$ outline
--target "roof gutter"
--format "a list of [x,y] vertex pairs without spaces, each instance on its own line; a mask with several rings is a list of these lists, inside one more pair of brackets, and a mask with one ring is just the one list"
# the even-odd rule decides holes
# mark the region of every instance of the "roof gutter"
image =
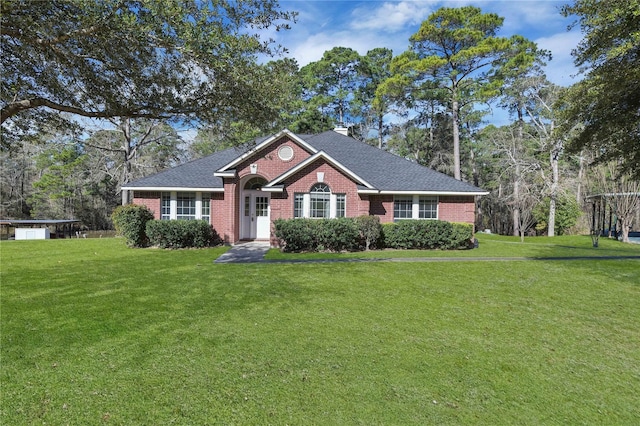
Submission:
[[435,195],[458,196],[482,196],[487,195],[491,192],[485,191],[476,192],[474,191],[463,191],[459,192],[453,191],[429,191],[421,190],[423,191],[397,190],[380,190],[379,193],[383,195]]
[[179,187],[126,187],[125,186],[121,187],[122,190],[143,191],[162,191],[166,192],[170,191],[187,192],[224,192],[224,188],[215,188]]

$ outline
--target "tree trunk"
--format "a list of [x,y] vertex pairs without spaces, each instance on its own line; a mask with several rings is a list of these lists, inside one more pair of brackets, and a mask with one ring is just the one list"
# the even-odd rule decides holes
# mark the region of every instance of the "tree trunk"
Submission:
[[[523,112],[521,107],[518,107],[517,112],[518,117],[517,122],[517,126],[516,139],[513,146],[513,157],[515,164],[513,187],[513,192],[514,206],[512,214],[513,216],[513,236],[519,236],[521,232],[521,221],[520,212],[518,206],[521,200],[520,187],[521,170],[519,152],[519,148],[524,136],[524,127]],[[523,233],[520,238],[524,239]]]
[[[131,178],[131,174],[132,146],[131,123],[130,119],[124,119],[121,123],[120,127],[124,137],[124,144],[122,148],[123,160],[124,161],[122,183],[123,186],[130,182]],[[129,204],[129,191],[125,190],[121,190],[122,200],[122,205],[126,205]]]
[[378,119],[378,148],[381,149],[383,148],[383,127],[384,129],[383,116],[379,114]]
[[619,217],[620,229],[622,237],[622,242],[626,243],[630,242],[629,238],[630,222],[626,216],[622,216],[624,217]]
[[[519,236],[520,232],[520,214],[519,210],[516,205],[513,209],[512,213],[513,227],[513,236]],[[513,184],[513,197],[515,201],[519,200],[520,194],[519,188],[519,184],[520,166],[517,164],[515,168],[515,173],[516,175]]]
[[454,179],[461,180],[460,152],[459,120],[458,115],[459,104],[454,94],[454,99],[452,102],[452,111],[453,133],[454,176]]
[[576,194],[576,200],[579,206],[582,206],[582,194],[581,196],[582,188],[582,183],[584,175],[584,152],[581,152],[579,158],[579,167],[577,187]]
[[559,169],[558,160],[559,154],[556,149],[552,150],[550,158],[552,171],[552,181],[550,199],[550,204],[548,222],[548,236],[551,237],[555,236],[555,222],[556,210],[557,196],[559,181]]

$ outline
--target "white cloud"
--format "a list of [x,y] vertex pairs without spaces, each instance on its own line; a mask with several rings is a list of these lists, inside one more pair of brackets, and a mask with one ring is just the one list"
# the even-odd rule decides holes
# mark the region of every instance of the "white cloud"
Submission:
[[386,2],[375,8],[370,4],[356,8],[351,12],[352,19],[351,28],[355,30],[370,30],[377,31],[396,32],[404,29],[408,26],[419,25],[434,10],[429,6],[433,3],[410,1],[403,1],[399,2]]
[[400,37],[394,40],[387,39],[383,36],[364,32],[353,32],[345,30],[346,31],[328,32],[317,33],[301,40],[294,45],[289,45],[289,52],[288,56],[295,58],[301,67],[311,62],[320,60],[325,52],[335,47],[347,47],[356,50],[360,55],[364,55],[370,50],[380,47],[385,47],[393,50],[396,55],[402,52],[408,44],[408,35],[406,38]]
[[558,9],[567,0],[520,0],[516,1],[470,0],[427,1],[423,0],[343,2],[333,1],[303,1],[291,2],[284,0],[284,8],[299,11],[298,22],[289,30],[271,34],[290,51],[286,56],[295,58],[300,66],[320,60],[324,52],[338,46],[351,48],[363,55],[369,50],[378,47],[390,48],[396,56],[406,50],[409,44],[409,37],[417,31],[421,23],[434,11],[441,6],[458,7],[472,4],[481,8],[483,12],[493,12],[506,18],[500,34],[507,37],[516,34],[520,34],[538,43],[539,47],[551,51],[554,56],[546,68],[547,77],[554,83],[567,86],[577,81],[577,72],[570,54],[582,37],[577,30],[567,32],[566,27],[572,20],[561,16]]
[[552,53],[553,59],[548,64],[545,70],[548,79],[554,83],[563,86],[568,86],[582,79],[578,75],[578,70],[574,64],[573,58],[570,51],[575,48],[582,38],[582,36],[579,31],[571,31],[569,32],[559,33],[544,37],[534,40],[540,48],[548,50]]
[[516,33],[541,32],[551,27],[559,27],[566,28],[565,19],[560,13],[560,7],[567,1],[542,1],[538,0],[536,1],[490,2],[485,4],[491,7],[491,11],[505,18],[502,29],[503,32],[511,34]]

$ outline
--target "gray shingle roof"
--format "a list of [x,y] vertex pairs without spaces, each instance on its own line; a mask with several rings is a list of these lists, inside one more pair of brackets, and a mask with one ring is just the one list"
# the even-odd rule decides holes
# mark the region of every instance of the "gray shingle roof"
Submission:
[[[400,157],[333,131],[329,131],[314,135],[296,135],[319,151],[323,151],[335,160],[380,191],[428,191],[452,193],[458,192],[471,193],[484,193],[485,191],[470,184],[459,181],[451,177]],[[219,189],[223,188],[222,178],[214,177],[214,172],[225,166],[244,153],[247,150],[232,148],[181,165],[163,172],[129,183],[126,188],[204,188]],[[256,144],[266,140],[266,138],[260,138]]]
[[215,171],[227,164],[244,152],[235,148],[231,148],[199,159],[188,162],[167,170],[129,183],[124,187],[129,188],[204,188],[219,189],[223,188],[223,182],[222,178],[213,176]]
[[311,137],[305,140],[317,149],[323,151],[379,190],[384,191],[427,191],[450,192],[473,192],[484,193],[485,191],[467,183],[457,180],[452,177],[425,167],[388,152],[332,131],[328,131]]

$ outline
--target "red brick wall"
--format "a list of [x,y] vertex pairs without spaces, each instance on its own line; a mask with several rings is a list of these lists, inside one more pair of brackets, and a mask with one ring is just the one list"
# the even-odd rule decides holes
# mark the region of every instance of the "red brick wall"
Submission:
[[475,201],[473,196],[439,196],[439,207],[438,216],[440,220],[445,220],[451,222],[464,222],[474,224],[475,220]]
[[[287,137],[283,137],[265,149],[248,158],[236,167],[238,177],[241,178],[251,174],[250,165],[257,164],[257,170],[256,174],[261,176],[270,181],[293,167],[297,164],[308,158],[311,154],[306,151]],[[283,145],[288,145],[293,149],[294,155],[290,161],[283,161],[278,156],[278,149]]]
[[370,205],[368,214],[372,215],[376,215],[380,217],[380,222],[383,223],[393,222],[393,195],[370,195]]
[[160,219],[161,210],[160,208],[161,204],[160,199],[160,192],[154,192],[134,191],[133,204],[143,205],[147,206],[154,216],[154,219]]
[[283,218],[289,218],[293,217],[293,193],[308,193],[314,184],[318,182],[317,172],[324,172],[324,177],[323,182],[328,186],[333,194],[346,194],[346,217],[353,217],[368,213],[368,200],[362,199],[358,193],[356,185],[348,176],[337,170],[323,159],[319,159],[288,178],[284,182],[287,194],[287,199],[277,200],[279,205],[278,208]]
[[[473,196],[439,196],[438,219],[451,222],[464,222],[473,224],[475,221],[475,201]],[[379,215],[381,223],[393,222],[393,195],[374,195],[370,196],[371,202],[368,214]]]
[[230,197],[224,193],[216,192],[211,194],[210,215],[211,213],[211,223],[213,227],[222,239],[226,242],[229,235],[229,229],[228,229],[230,222],[228,219],[228,212],[229,208],[226,204],[226,199]]

